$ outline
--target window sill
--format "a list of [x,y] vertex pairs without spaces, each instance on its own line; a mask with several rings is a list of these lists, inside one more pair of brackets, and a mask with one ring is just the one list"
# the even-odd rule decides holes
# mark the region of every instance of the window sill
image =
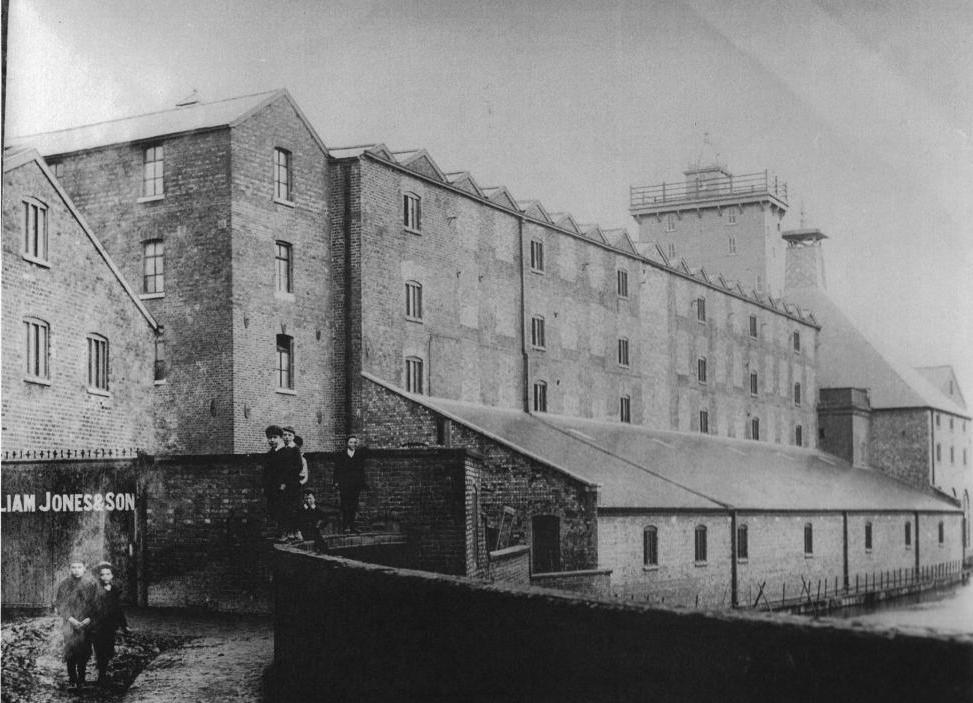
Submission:
[[295,201],[285,199],[275,196],[272,201],[277,204],[282,205],[286,207],[292,208],[296,207]]
[[805,553],[804,556],[805,559],[813,559],[813,557],[814,555],[810,553]]
[[409,322],[417,323],[418,324],[423,324],[423,319],[418,317],[409,316],[405,316],[405,320]]
[[708,566],[708,562],[706,561],[695,561],[694,563],[694,567],[704,567]]
[[276,290],[274,294],[275,299],[290,302],[294,302],[296,299],[295,294],[293,293]]
[[540,275],[545,275],[545,271],[542,269],[538,269],[531,267],[529,272]]
[[531,345],[531,350],[536,351],[546,352],[546,347],[543,346]]
[[421,236],[422,233],[420,229],[415,229],[407,226],[403,228],[405,232],[419,236]]
[[144,203],[160,201],[165,199],[165,194],[159,194],[161,195],[143,196],[138,198],[136,202],[139,203]]
[[31,255],[23,252],[22,257],[23,259],[28,262],[36,265],[40,267],[50,269],[51,265],[49,261]]
[[157,386],[168,385],[168,383],[167,379],[160,379],[154,381],[154,386]]
[[165,297],[165,292],[156,292],[154,293],[144,293],[139,295],[139,300],[147,300],[160,299]]
[[52,384],[51,380],[43,378],[37,377],[24,377],[24,382],[37,385],[46,386],[51,386]]
[[110,392],[106,390],[89,386],[86,389],[89,394],[98,396],[103,397],[110,398],[111,396]]
[[659,570],[659,566],[657,565],[644,565],[643,567],[643,571],[646,572],[655,572]]
[[737,563],[740,564],[747,564],[748,562],[748,557],[741,557],[737,559]]
[[286,395],[296,396],[297,392],[292,389],[281,388],[277,388],[275,393]]

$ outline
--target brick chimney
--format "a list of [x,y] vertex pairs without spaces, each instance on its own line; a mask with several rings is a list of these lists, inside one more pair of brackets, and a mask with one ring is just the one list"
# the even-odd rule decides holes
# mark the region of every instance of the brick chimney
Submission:
[[827,237],[818,229],[796,229],[785,231],[781,236],[787,243],[785,255],[785,280],[784,289],[815,288],[826,290],[826,285],[822,247],[820,242]]

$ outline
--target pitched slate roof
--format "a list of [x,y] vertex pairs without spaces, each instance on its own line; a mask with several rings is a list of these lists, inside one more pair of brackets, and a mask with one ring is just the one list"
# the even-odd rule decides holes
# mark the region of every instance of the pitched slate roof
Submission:
[[12,145],[24,145],[33,147],[46,156],[135,141],[144,140],[202,129],[238,124],[263,107],[281,97],[287,97],[323,150],[324,145],[287,91],[280,89],[206,103],[201,102],[160,111],[51,132],[13,137],[8,141]]
[[[952,399],[961,407],[965,410],[967,406],[954,371],[953,367],[949,365],[942,365],[938,366],[918,367],[915,370],[928,380],[948,397]],[[948,391],[951,386],[952,392]]]
[[600,486],[598,507],[615,509],[716,510],[729,509],[772,511],[869,510],[958,511],[952,503],[911,488],[876,471],[856,469],[837,458],[815,450],[698,434],[655,430],[646,427],[546,414],[536,414],[408,393],[365,372],[362,376],[412,401],[579,480]]
[[819,288],[808,287],[785,290],[785,300],[813,310],[816,319],[821,325],[819,340],[817,386],[821,388],[864,388],[868,390],[872,409],[928,407],[966,417],[970,414],[912,367],[896,360],[893,354],[876,346],[874,342],[866,337],[824,291]]

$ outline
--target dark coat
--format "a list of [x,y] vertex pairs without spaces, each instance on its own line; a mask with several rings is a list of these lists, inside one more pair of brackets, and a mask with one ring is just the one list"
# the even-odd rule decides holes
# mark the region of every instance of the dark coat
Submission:
[[366,452],[363,447],[359,447],[353,456],[349,456],[346,450],[342,450],[336,457],[334,476],[334,481],[343,489],[361,489],[366,487],[364,465],[366,458]]
[[282,485],[286,486],[285,490],[289,489],[294,490],[300,486],[300,474],[303,468],[300,451],[295,447],[283,447],[278,450],[269,450],[265,456],[263,467],[263,483],[265,492],[268,498],[276,496]]
[[121,604],[122,598],[121,588],[113,582],[109,591],[100,582],[97,586],[97,594],[94,621],[94,629],[97,634],[112,634],[120,628],[127,628],[127,621]]
[[67,621],[71,616],[80,621],[91,617],[93,622],[96,614],[97,591],[98,585],[88,577],[77,578],[69,576],[60,582],[56,590],[55,607],[59,616],[63,618],[62,632],[64,640],[64,656],[67,661],[87,661],[91,650],[90,627],[76,627]]

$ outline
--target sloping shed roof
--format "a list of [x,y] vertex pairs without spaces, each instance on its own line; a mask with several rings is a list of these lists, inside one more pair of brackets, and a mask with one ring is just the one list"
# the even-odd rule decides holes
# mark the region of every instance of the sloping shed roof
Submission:
[[629,461],[642,465],[659,475],[706,495],[715,501],[738,509],[771,511],[864,510],[943,511],[958,510],[956,506],[932,494],[916,490],[875,470],[854,468],[838,458],[816,450],[701,434],[656,430],[629,424],[545,415],[543,421],[569,434],[582,432],[594,443]]
[[[117,144],[149,139],[166,135],[234,124],[281,96],[286,96],[300,115],[300,110],[285,90],[280,89],[206,103],[202,102],[146,114],[123,118],[51,132],[13,137],[8,142],[12,145],[29,145],[46,156]],[[324,148],[311,126],[305,119],[308,128]]]
[[878,409],[928,407],[966,417],[968,412],[944,394],[932,383],[909,365],[899,362],[888,352],[880,349],[860,331],[826,293],[818,288],[788,289],[785,293],[786,300],[812,310],[821,327],[819,340],[817,384],[819,388],[864,388],[868,390],[872,408]]
[[599,507],[621,509],[708,510],[732,508],[768,511],[874,510],[955,511],[956,506],[931,494],[920,492],[877,472],[852,468],[849,464],[820,451],[697,434],[655,430],[639,426],[546,414],[535,414],[407,393],[369,374],[362,375],[396,393],[578,479],[600,486]]

